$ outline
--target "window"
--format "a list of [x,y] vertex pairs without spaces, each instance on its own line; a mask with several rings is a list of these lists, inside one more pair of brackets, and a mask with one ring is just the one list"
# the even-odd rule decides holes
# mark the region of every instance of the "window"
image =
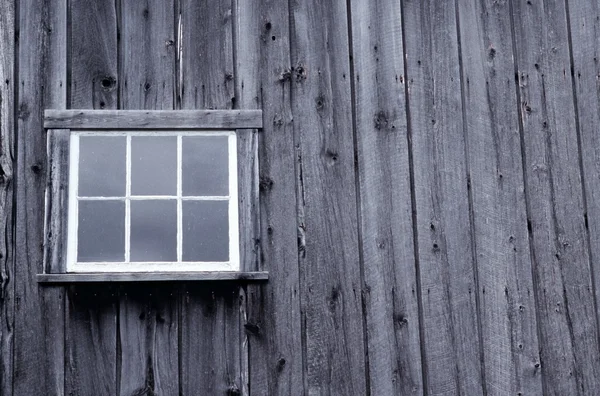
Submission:
[[47,184],[44,259],[44,274],[38,274],[38,281],[45,283],[116,281],[267,280],[267,272],[258,270],[257,228],[258,222],[258,155],[257,132],[262,126],[262,112],[257,110],[141,111],[110,110],[46,110],[44,123],[48,139],[48,180]]
[[234,131],[127,131],[123,132],[77,131],[70,134],[69,225],[67,272],[195,271],[239,271],[237,168],[236,135]]

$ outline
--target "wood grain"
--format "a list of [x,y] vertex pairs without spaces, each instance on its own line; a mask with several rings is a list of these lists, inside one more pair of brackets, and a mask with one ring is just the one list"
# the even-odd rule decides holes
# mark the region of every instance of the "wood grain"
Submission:
[[70,79],[71,77],[69,109],[116,109],[118,104],[118,88],[119,84],[117,58],[117,26],[116,5],[114,1],[104,0],[100,1],[79,1],[70,3],[70,33],[69,50],[71,58]]
[[[576,115],[578,123],[582,174],[584,185],[584,203],[586,212],[584,220],[588,233],[592,265],[591,269],[595,288],[596,308],[597,320],[600,310],[598,303],[600,296],[600,269],[598,265],[600,257],[600,185],[598,177],[600,173],[600,137],[598,133],[600,129],[600,96],[598,92],[600,69],[598,62],[598,55],[600,51],[600,5],[597,1],[584,0],[572,1],[567,1],[571,36],[574,87],[576,95]],[[573,138],[570,133],[569,138]]]
[[[175,1],[151,0],[142,1],[128,0],[120,2],[120,32],[119,63],[120,67],[119,102],[120,110],[116,112],[130,119],[124,120],[118,115],[108,117],[108,119],[133,128],[141,124],[151,125],[155,121],[175,121],[170,128],[174,127],[178,120],[177,114],[173,113],[176,100],[176,52]],[[119,289],[119,327],[121,359],[117,377],[119,381],[119,395],[126,396],[140,394],[172,396],[179,395],[179,305],[180,295],[178,287],[126,284]],[[140,279],[140,274],[123,274],[129,279]],[[110,124],[105,120],[99,124]],[[169,128],[167,122],[162,126]],[[157,114],[153,110],[162,110]],[[196,121],[191,116],[188,120]]]
[[0,394],[13,394],[13,370],[14,310],[14,282],[13,277],[15,269],[14,254],[14,204],[13,200],[15,180],[15,170],[14,163],[16,152],[16,135],[14,115],[15,111],[15,72],[16,68],[15,49],[15,31],[17,24],[14,1],[1,1],[0,6],[0,234],[4,236],[0,238],[0,387]]
[[521,118],[525,158],[526,191],[531,225],[535,287],[540,331],[541,354],[545,393],[549,395],[584,394],[591,389],[600,389],[600,364],[595,303],[592,284],[588,241],[585,223],[585,211],[581,177],[572,81],[571,77],[567,18],[563,2],[525,3],[513,2],[513,17]]
[[362,286],[359,247],[352,116],[347,11],[345,1],[306,1],[290,3],[292,78],[291,102],[294,121],[294,143],[297,147],[296,168],[301,308],[306,374],[305,383],[307,395],[366,395],[365,352],[362,314]]
[[[98,286],[94,288],[84,285],[70,287],[67,294],[66,343],[66,393],[82,395],[103,394],[118,394],[118,347],[117,343],[118,301],[116,290]],[[74,109],[116,109],[118,101],[118,83],[117,10],[115,1],[105,0],[95,1],[94,0],[70,2],[70,89],[70,107]]]
[[117,394],[117,364],[117,290],[113,287],[105,285],[70,286],[67,291],[67,301],[65,327],[66,358],[65,363],[65,395],[112,395]]
[[264,271],[254,272],[236,272],[230,271],[228,272],[172,272],[162,273],[158,272],[148,273],[84,273],[52,274],[39,274],[37,278],[39,283],[58,283],[101,282],[168,282],[215,281],[235,281],[240,282],[263,281],[268,280],[269,276],[268,272]]
[[351,4],[353,47],[356,125],[360,195],[360,234],[364,263],[366,328],[368,345],[370,390],[372,395],[423,394],[420,341],[418,290],[414,250],[409,153],[408,145],[401,7],[400,2],[384,0],[373,1],[353,0]]
[[[184,288],[182,301],[180,369],[181,386],[180,393],[184,395],[207,394],[240,394],[244,388],[242,381],[242,352],[240,343],[241,321],[240,310],[244,310],[245,301],[237,285],[212,285],[201,288],[188,286]],[[224,110],[233,108],[235,100],[234,95],[233,13],[231,1],[182,0],[180,4],[182,25],[181,43],[182,53],[180,61],[181,68],[178,92],[181,98],[181,109],[219,109]]]
[[511,32],[510,7],[508,3],[474,2],[459,0],[460,34],[467,147],[467,156],[471,185],[472,213],[477,260],[480,306],[480,322],[487,395],[524,394],[542,394],[541,372],[536,367],[540,360],[532,274],[531,255],[528,236],[521,148]]
[[247,286],[248,312],[244,330],[249,343],[249,372],[250,395],[304,395],[297,238],[295,178],[295,153],[290,98],[292,85],[289,33],[288,2],[263,0],[259,2],[237,1],[236,77],[240,107],[245,108],[263,107],[264,126],[259,135],[260,198],[260,269],[269,271],[270,282],[261,286],[251,284]]
[[464,126],[462,120],[461,84],[459,65],[455,1],[403,1],[405,48],[407,63],[409,127],[412,145],[416,218],[416,229],[422,298],[423,356],[427,394],[483,394],[484,390],[479,340],[476,272],[473,252],[465,145]]
[[66,107],[67,57],[66,39],[67,35],[67,25],[66,4],[61,1],[23,0],[18,3],[18,106],[15,113],[17,126],[15,190],[15,229],[14,233],[16,266],[12,278],[14,282],[14,302],[13,395],[24,395],[33,392],[48,395],[64,395],[64,291],[59,288],[40,289],[36,284],[36,275],[42,272],[44,235],[44,196],[46,177],[46,137],[43,132],[42,117],[43,109],[47,107],[62,108]]
[[[249,129],[262,127],[262,112],[258,110],[182,110],[176,111],[158,110],[154,111],[126,110],[45,110],[44,128],[94,129],[228,129],[245,128]],[[167,105],[168,100],[163,103],[163,107]],[[123,104],[127,103],[127,99],[123,99]]]
[[49,130],[47,135],[48,145],[48,151],[46,197],[45,218],[44,273],[66,273],[67,262],[68,226],[69,182],[69,164],[70,130]]

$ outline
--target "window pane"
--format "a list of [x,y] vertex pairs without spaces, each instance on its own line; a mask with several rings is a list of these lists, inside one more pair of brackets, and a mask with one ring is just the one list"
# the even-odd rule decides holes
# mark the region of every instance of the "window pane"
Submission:
[[131,140],[131,195],[176,195],[177,177],[177,137],[173,136],[134,136]]
[[110,197],[119,196],[121,197],[125,195],[126,149],[126,137],[122,136],[79,136],[79,196],[99,196]]
[[183,227],[183,261],[229,261],[229,237],[228,214],[228,201],[185,201],[182,203]]
[[78,262],[120,262],[124,261],[125,227],[125,205],[124,201],[79,201],[78,249]]
[[228,136],[186,136],[182,138],[182,192],[184,196],[227,196],[229,192],[228,183]]
[[148,261],[152,262],[165,261],[173,262],[177,260],[177,204],[176,200],[159,200],[141,201],[131,200],[131,226],[130,261]]

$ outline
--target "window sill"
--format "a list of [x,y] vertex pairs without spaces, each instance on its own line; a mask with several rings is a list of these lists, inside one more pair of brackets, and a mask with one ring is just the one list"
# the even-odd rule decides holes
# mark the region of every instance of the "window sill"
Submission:
[[82,283],[105,282],[170,282],[221,281],[258,282],[263,282],[268,280],[268,272],[264,271],[256,272],[242,272],[225,271],[221,272],[143,272],[137,273],[76,273],[54,274],[37,274],[37,280],[39,284],[61,284]]

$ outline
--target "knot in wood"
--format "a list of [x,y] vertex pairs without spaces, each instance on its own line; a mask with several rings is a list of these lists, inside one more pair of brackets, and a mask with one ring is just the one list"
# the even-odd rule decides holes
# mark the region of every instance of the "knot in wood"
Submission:
[[102,78],[100,82],[101,86],[103,90],[108,91],[114,90],[117,84],[117,80],[113,77],[111,76],[107,76],[103,78]]
[[302,64],[299,63],[293,70],[295,77],[296,82],[304,82],[307,78],[307,74],[306,67]]
[[286,360],[284,358],[280,358],[277,363],[277,371],[280,372],[283,370],[286,364]]
[[374,125],[377,130],[386,129],[388,128],[389,121],[388,120],[388,116],[386,112],[382,110],[381,110],[375,114],[374,121]]
[[323,95],[319,95],[315,100],[316,108],[318,111],[322,111],[324,109],[325,105],[325,99]]
[[265,192],[271,190],[271,187],[272,189],[274,183],[272,179],[266,176],[264,176],[260,178],[259,186],[259,190]]
[[256,336],[260,335],[260,328],[257,324],[249,322],[247,322],[244,326],[245,329],[248,334]]

